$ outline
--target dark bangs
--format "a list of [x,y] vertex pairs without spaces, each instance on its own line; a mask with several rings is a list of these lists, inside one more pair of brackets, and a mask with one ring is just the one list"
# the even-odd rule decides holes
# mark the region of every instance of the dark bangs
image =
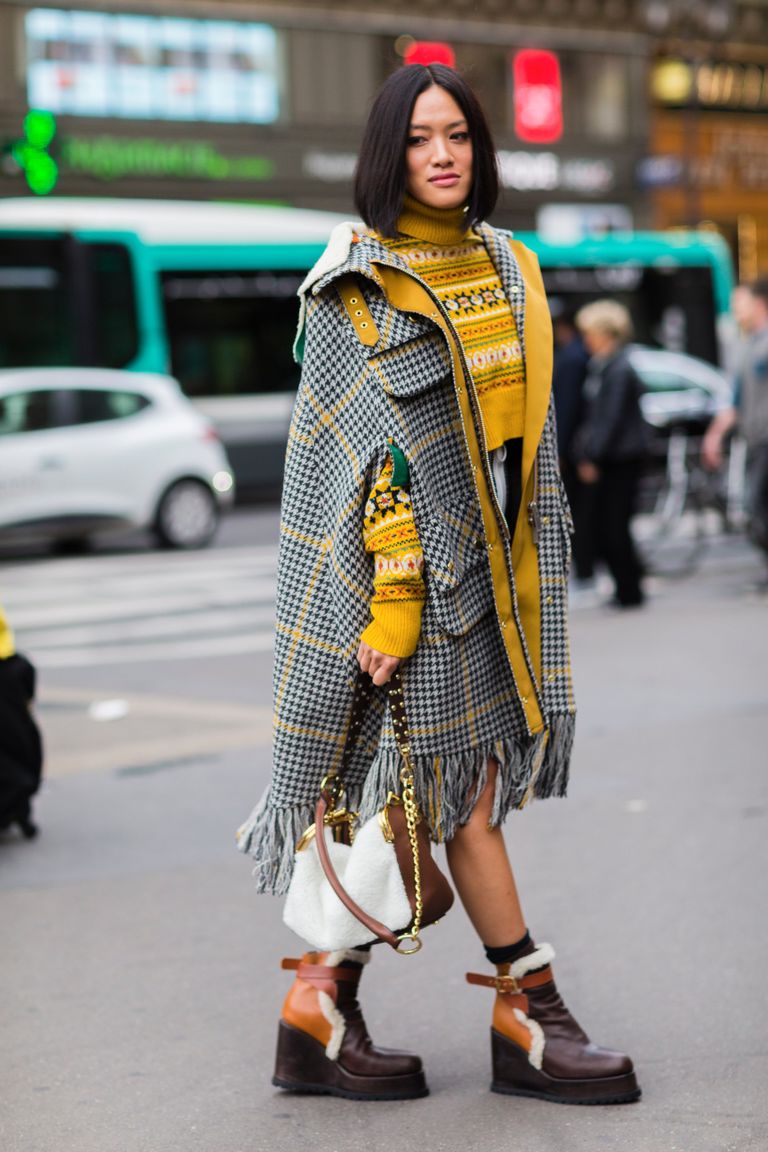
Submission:
[[436,63],[426,66],[413,64],[400,67],[383,84],[374,101],[363,136],[354,177],[354,198],[356,209],[366,224],[386,237],[395,237],[406,188],[406,150],[414,104],[419,95],[434,85],[443,88],[458,104],[466,120],[473,149],[473,180],[467,210],[469,227],[487,218],[494,209],[498,196],[498,172],[495,148],[482,107],[467,81],[455,69]]

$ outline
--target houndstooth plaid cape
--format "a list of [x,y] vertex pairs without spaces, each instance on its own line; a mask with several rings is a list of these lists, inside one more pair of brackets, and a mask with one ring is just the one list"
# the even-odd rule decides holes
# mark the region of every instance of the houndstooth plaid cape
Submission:
[[[384,265],[414,276],[403,261],[376,239],[342,224],[302,289],[302,320],[297,345],[303,368],[288,441],[282,505],[274,678],[274,758],[271,784],[238,834],[238,847],[253,854],[258,890],[282,894],[290,881],[295,843],[312,819],[322,777],[339,763],[349,719],[360,636],[370,619],[374,559],[363,550],[362,523],[365,498],[384,465],[390,437],[408,458],[414,519],[424,551],[427,594],[418,649],[402,668],[419,802],[436,840],[450,839],[458,825],[466,821],[485,782],[489,756],[499,763],[492,820],[495,825],[529,798],[565,794],[574,723],[567,636],[566,578],[570,555],[569,517],[558,469],[552,400],[537,450],[538,502],[543,521],[553,527],[542,534],[537,550],[541,608],[541,675],[536,691],[546,728],[531,732],[501,637],[480,506],[467,449],[467,435],[483,435],[465,427],[457,402],[448,341],[432,320],[391,306],[375,270]],[[381,808],[390,789],[397,790],[400,765],[383,692],[377,692],[345,777],[348,803],[364,820]],[[493,258],[523,338],[526,286],[507,234],[483,224],[478,228]],[[336,287],[353,273],[380,336],[372,347],[362,343]],[[510,552],[505,544],[508,577],[514,586]]]

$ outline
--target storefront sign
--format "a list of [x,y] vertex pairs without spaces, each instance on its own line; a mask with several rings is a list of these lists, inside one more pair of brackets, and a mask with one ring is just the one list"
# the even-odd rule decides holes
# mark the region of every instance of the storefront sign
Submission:
[[552,152],[501,151],[498,155],[502,186],[520,191],[550,191],[565,190],[586,195],[599,195],[609,191],[616,185],[616,174],[614,162],[606,158],[562,158]]
[[266,156],[225,156],[213,145],[199,141],[173,143],[150,138],[134,140],[103,135],[91,138],[68,136],[60,140],[60,165],[63,173],[83,173],[101,180],[110,181],[125,177],[263,181],[274,175],[274,162]]
[[552,143],[561,137],[563,130],[561,77],[558,57],[553,52],[534,49],[527,49],[514,53],[512,62],[514,82],[514,119],[516,135],[523,141],[534,143]]
[[652,93],[659,104],[674,107],[693,105],[703,108],[719,110],[764,111],[768,108],[768,65],[755,63],[711,62],[696,63],[676,58],[661,59],[654,67],[652,75]]

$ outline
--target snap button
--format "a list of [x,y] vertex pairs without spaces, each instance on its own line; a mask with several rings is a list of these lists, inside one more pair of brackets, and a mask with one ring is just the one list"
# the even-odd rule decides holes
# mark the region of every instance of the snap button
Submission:
[[502,629],[506,629],[507,625],[507,621],[503,619],[501,621],[501,625]]
[[550,605],[554,603],[553,597],[550,595],[546,597],[546,602],[549,606]]
[[556,679],[556,675],[554,672],[550,672],[547,677],[548,682],[554,682]]
[[544,525],[548,525],[550,522],[550,517],[547,516],[543,517],[542,522]]

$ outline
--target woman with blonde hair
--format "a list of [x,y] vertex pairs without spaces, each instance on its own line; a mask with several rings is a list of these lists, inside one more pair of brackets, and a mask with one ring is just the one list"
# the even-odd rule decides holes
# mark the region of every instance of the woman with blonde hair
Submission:
[[575,436],[573,453],[579,478],[591,491],[591,514],[589,519],[594,534],[593,547],[595,556],[604,561],[614,581],[615,591],[612,604],[619,608],[635,608],[645,603],[642,585],[643,568],[631,535],[631,520],[635,510],[639,485],[648,450],[648,430],[640,406],[642,384],[628,358],[625,347],[633,332],[631,318],[627,309],[616,300],[602,299],[587,305],[576,314],[576,322],[591,358],[584,390],[584,416]]
[[[288,445],[282,511],[275,674],[274,769],[270,787],[240,832],[240,846],[254,855],[259,890],[283,894],[290,880],[296,842],[312,821],[322,777],[338,768],[345,746],[358,671],[369,674],[376,689],[344,774],[348,806],[370,819],[397,788],[401,761],[383,689],[397,668],[402,679],[416,794],[433,840],[445,842],[452,879],[493,968],[469,979],[496,991],[492,1040],[493,1090],[577,1103],[629,1102],[640,1094],[629,1057],[593,1045],[565,1007],[553,980],[551,946],[532,942],[500,825],[532,797],[562,796],[566,792],[574,724],[566,613],[569,519],[558,471],[551,391],[552,332],[541,276],[532,252],[482,221],[492,212],[498,192],[495,152],[481,107],[463,77],[448,67],[411,65],[389,76],[373,105],[359,155],[354,197],[365,224],[339,227],[302,287],[298,353],[304,364]],[[357,1000],[357,986],[370,952],[358,949],[308,953],[284,964],[297,972],[282,1012],[274,1083],[285,1089],[367,1099],[403,1099],[428,1091],[419,1057],[372,1046]]]

